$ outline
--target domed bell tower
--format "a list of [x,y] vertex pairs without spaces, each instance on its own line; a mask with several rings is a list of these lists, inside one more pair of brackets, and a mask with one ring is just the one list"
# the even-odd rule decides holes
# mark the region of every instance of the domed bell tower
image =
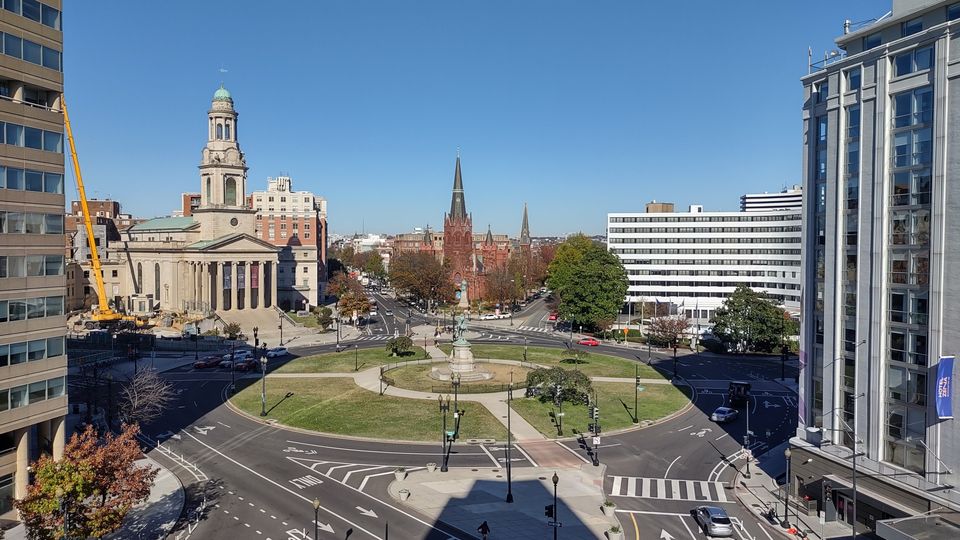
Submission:
[[194,213],[195,217],[201,224],[202,239],[211,239],[234,233],[255,234],[255,211],[247,207],[246,194],[247,167],[244,154],[239,146],[237,123],[238,114],[234,109],[234,103],[230,92],[221,85],[214,94],[208,114],[208,140],[202,151],[201,162],[199,166],[201,203]]

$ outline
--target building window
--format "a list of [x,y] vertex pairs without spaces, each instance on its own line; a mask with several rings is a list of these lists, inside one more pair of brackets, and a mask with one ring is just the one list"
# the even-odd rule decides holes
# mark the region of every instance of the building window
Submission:
[[947,19],[952,21],[960,18],[960,3],[956,3],[951,5],[947,7]]
[[862,73],[860,67],[850,68],[846,73],[847,89],[850,90],[856,90],[861,88],[861,77]]
[[881,34],[878,32],[863,38],[863,50],[865,51],[879,46],[882,42]]
[[219,140],[223,139],[223,125],[217,122],[216,127],[216,133],[215,137],[218,141]]
[[829,80],[825,79],[817,85],[817,103],[825,103],[829,95]]
[[919,71],[930,69],[932,64],[933,52],[933,47],[929,46],[895,56],[893,61],[894,65],[894,76],[898,77],[910,74]]
[[905,22],[901,23],[901,36],[904,37],[920,32],[923,28],[922,18],[919,17]]
[[155,283],[154,284],[154,300],[160,300],[160,267],[159,263],[155,263],[154,274]]
[[894,119],[893,117],[894,128],[904,127],[924,123],[929,123],[932,119],[933,103],[933,95],[931,87],[924,87],[909,92],[905,92],[894,96]]

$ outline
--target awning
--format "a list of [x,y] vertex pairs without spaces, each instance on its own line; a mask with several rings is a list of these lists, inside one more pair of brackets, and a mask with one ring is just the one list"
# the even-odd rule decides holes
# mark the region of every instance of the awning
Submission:
[[902,518],[897,518],[878,521],[876,525],[876,534],[885,540],[954,540],[960,537],[960,514],[953,512],[927,514]]

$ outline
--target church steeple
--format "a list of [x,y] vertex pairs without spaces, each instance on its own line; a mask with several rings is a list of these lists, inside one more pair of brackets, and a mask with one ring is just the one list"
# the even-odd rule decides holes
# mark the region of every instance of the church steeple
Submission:
[[524,203],[524,207],[522,219],[521,229],[519,239],[519,244],[523,245],[527,245],[531,244],[531,240],[528,219],[527,205],[528,204]]
[[459,153],[456,160],[454,184],[452,195],[450,212],[449,217],[453,220],[464,220],[467,216],[465,202],[464,192],[461,174],[460,158]]
[[202,151],[201,163],[199,167],[201,176],[201,208],[241,208],[246,206],[245,190],[247,168],[244,155],[239,146],[237,139],[237,122],[238,114],[234,108],[234,103],[230,92],[221,85],[214,94],[208,114],[208,140]]
[[489,245],[493,245],[494,243],[494,239],[490,225],[488,223],[488,230],[486,234],[485,243]]

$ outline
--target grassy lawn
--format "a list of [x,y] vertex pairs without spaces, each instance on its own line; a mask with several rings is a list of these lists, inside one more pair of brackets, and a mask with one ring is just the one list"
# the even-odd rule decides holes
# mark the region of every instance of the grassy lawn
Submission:
[[[630,383],[592,383],[598,394],[602,430],[611,431],[631,426],[634,401],[634,385]],[[662,418],[683,407],[689,400],[683,391],[669,384],[647,384],[639,395],[639,421]],[[513,409],[540,431],[549,437],[557,437],[557,430],[550,412],[560,412],[552,403],[542,403],[536,398],[513,399]],[[572,405],[564,403],[563,431],[566,437],[579,432],[588,432],[589,414],[586,405]]]
[[[387,376],[394,380],[394,385],[400,388],[427,392],[431,392],[433,387],[449,387],[449,384],[429,378],[432,367],[444,367],[444,362],[430,365],[414,365],[403,367],[387,372]],[[494,378],[486,381],[474,382],[463,382],[460,388],[460,393],[471,393],[471,387],[490,385],[502,386],[510,382],[510,371],[512,370],[514,383],[521,383],[526,380],[527,369],[518,366],[514,366],[484,363],[477,365],[480,369],[492,373]]]
[[285,312],[289,317],[296,322],[303,325],[304,327],[313,328],[318,327],[317,320],[316,316],[311,314],[307,316],[301,317],[296,314],[296,312]]
[[[622,377],[634,378],[637,362],[612,356],[587,351],[587,355],[582,359],[580,364],[575,363],[571,355],[564,349],[540,347],[528,347],[527,360],[533,363],[550,366],[558,366],[568,369],[578,369],[589,376]],[[475,358],[491,358],[513,360],[523,360],[523,347],[514,345],[492,345],[481,344],[471,346]],[[639,374],[641,378],[662,379],[663,377],[651,367],[639,364]],[[451,348],[450,344],[444,344],[439,347],[448,354]]]
[[[328,433],[378,438],[417,441],[440,441],[441,421],[437,403],[432,400],[417,400],[378,395],[355,386],[352,379],[342,378],[318,379],[267,379],[267,399],[268,417],[290,426]],[[460,407],[466,410],[461,426],[461,438],[493,438],[504,441],[507,430],[485,408],[477,404],[462,402]],[[259,415],[261,405],[259,384],[252,382],[231,400],[234,405],[252,415]],[[448,427],[453,420],[450,412]],[[285,399],[288,392],[293,394]]]
[[328,353],[298,358],[286,363],[275,371],[279,373],[345,373],[354,371],[355,362],[359,364],[359,369],[362,370],[385,364],[420,359],[424,359],[424,350],[416,346],[403,357],[391,357],[389,352],[381,347],[371,349],[345,349],[338,353]]

